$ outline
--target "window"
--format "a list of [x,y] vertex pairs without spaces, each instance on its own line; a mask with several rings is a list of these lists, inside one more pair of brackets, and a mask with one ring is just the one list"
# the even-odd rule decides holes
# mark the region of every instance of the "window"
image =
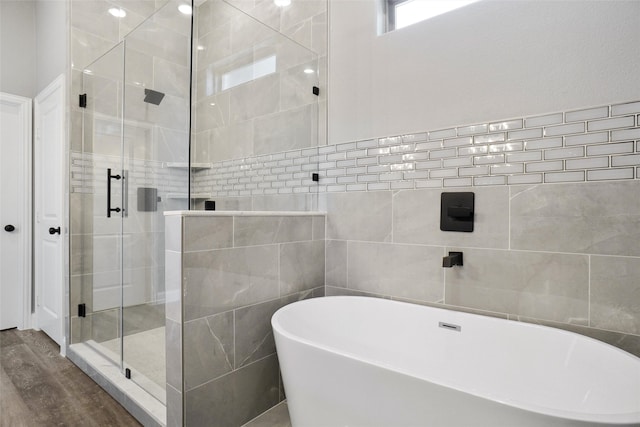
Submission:
[[387,31],[391,31],[402,28],[427,19],[443,14],[479,1],[480,0],[386,0],[387,12]]
[[249,82],[273,73],[276,71],[276,55],[271,55],[271,56],[255,61],[249,64],[232,70],[223,74],[221,78],[221,90],[225,90]]

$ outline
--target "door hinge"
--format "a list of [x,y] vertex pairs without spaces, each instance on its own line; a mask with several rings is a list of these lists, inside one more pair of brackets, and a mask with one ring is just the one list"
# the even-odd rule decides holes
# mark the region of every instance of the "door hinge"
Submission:
[[319,87],[315,86],[313,86],[312,91],[313,94],[317,96],[319,96],[320,91]]
[[78,317],[86,317],[86,305],[83,303],[79,304],[78,305]]
[[87,95],[86,93],[84,94],[80,94],[79,97],[79,107],[82,108],[86,108],[87,106]]

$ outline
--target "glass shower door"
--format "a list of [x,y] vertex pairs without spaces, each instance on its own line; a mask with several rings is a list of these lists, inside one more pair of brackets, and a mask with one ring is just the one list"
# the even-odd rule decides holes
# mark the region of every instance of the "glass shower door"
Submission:
[[189,210],[189,129],[191,17],[177,10],[183,2],[169,2],[125,38],[124,97],[122,158],[126,179],[124,188],[126,212],[122,219],[123,225],[122,243],[123,367],[130,370],[132,380],[164,403],[166,392],[165,353],[164,210]]
[[83,93],[79,104],[84,105],[82,125],[82,148],[80,158],[72,168],[72,185],[75,191],[82,193],[79,221],[75,226],[79,232],[71,243],[76,246],[73,252],[82,254],[80,261],[75,263],[79,274],[72,277],[72,291],[79,286],[73,286],[73,282],[80,282],[79,312],[84,311],[85,317],[80,314],[82,335],[83,339],[116,364],[121,365],[122,360],[121,331],[122,281],[122,248],[121,244],[122,226],[121,214],[122,204],[122,121],[124,54],[124,44],[121,43],[84,69],[82,76]]
[[189,149],[191,16],[180,12],[178,8],[183,2],[169,1],[135,29],[119,44],[85,69],[82,75],[84,102],[82,126],[82,150],[72,169],[72,186],[85,193],[74,228],[81,231],[72,243],[82,259],[72,261],[80,268],[72,273],[72,301],[84,306],[85,317],[79,315],[72,332],[119,367],[121,372],[164,404],[166,399],[164,249],[164,210],[189,210]]

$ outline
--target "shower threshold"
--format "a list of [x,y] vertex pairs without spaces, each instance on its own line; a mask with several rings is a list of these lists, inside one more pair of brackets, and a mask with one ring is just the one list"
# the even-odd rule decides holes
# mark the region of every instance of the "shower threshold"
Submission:
[[105,356],[105,349],[97,343],[86,342],[69,345],[67,353],[67,357],[107,392],[141,423],[146,426],[153,426],[166,427],[166,406],[149,392],[133,381],[126,378],[115,364]]
[[119,338],[98,343],[92,340],[86,341],[89,345],[109,359],[115,361],[119,360],[120,345],[124,344],[124,348],[127,349],[125,358],[124,367],[130,369],[132,379],[146,390],[162,403],[166,405],[166,393],[165,389],[166,381],[165,334],[165,326],[133,334],[124,337],[123,344]]

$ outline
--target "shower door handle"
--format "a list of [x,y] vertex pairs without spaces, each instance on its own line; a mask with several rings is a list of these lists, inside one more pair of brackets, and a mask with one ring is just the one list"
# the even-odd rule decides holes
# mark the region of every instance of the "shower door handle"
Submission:
[[108,168],[107,171],[107,217],[111,217],[111,212],[116,212],[118,213],[122,211],[119,207],[113,208],[111,206],[111,180],[113,179],[120,180],[122,176],[118,175],[112,175],[111,172],[111,168]]

